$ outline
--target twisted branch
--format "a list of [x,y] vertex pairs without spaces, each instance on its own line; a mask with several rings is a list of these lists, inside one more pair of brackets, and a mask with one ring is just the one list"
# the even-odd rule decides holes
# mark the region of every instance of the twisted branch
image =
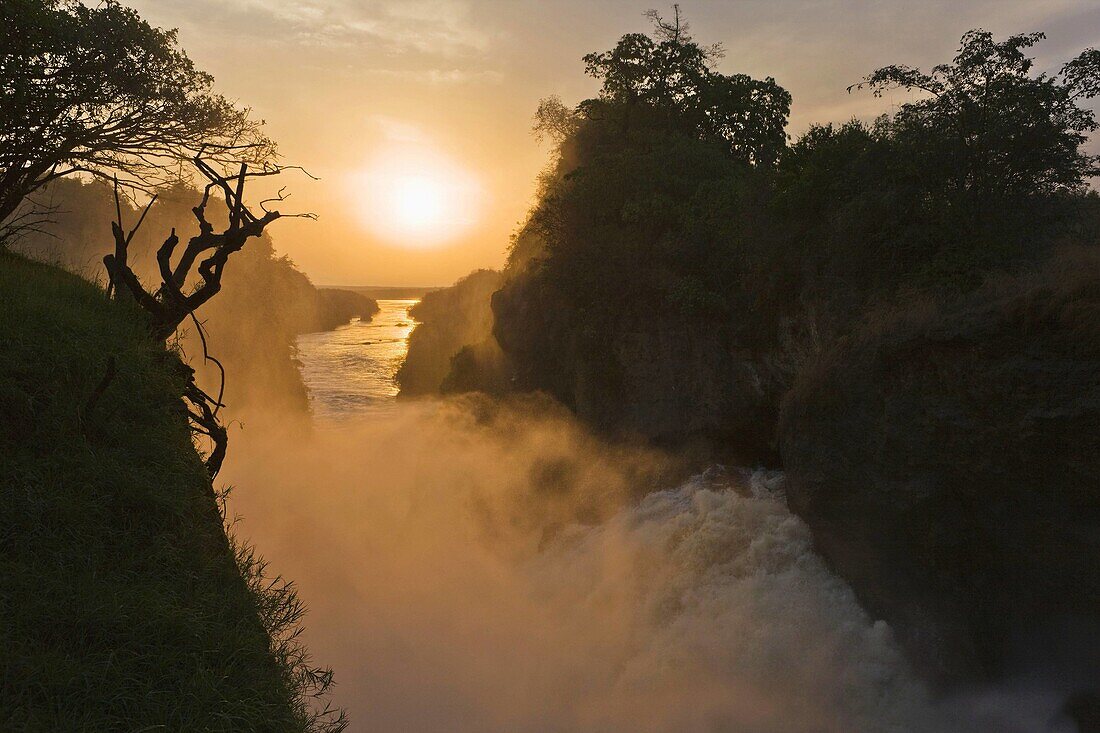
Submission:
[[[205,361],[214,363],[220,371],[221,379],[217,399],[213,398],[198,386],[191,369],[182,395],[193,433],[208,437],[214,445],[205,462],[212,479],[219,472],[226,453],[228,434],[218,417],[224,395],[225,369],[221,362],[209,354],[205,329],[193,312],[220,292],[224,270],[232,254],[242,249],[248,240],[262,235],[267,225],[284,215],[265,206],[272,201],[286,201],[285,187],[274,197],[259,202],[263,215],[256,216],[243,201],[247,179],[275,175],[292,168],[314,177],[298,166],[287,167],[269,166],[251,172],[243,162],[235,175],[223,175],[202,158],[204,147],[193,159],[194,165],[208,180],[199,203],[191,210],[199,226],[199,233],[190,239],[174,266],[172,261],[180,242],[174,228],[157,251],[156,256],[161,282],[155,292],[148,291],[127,263],[128,247],[158,197],[151,197],[135,226],[127,232],[124,228],[118,180],[115,184],[116,221],[111,224],[116,248],[103,259],[109,278],[109,289],[117,300],[128,295],[148,314],[153,337],[160,341],[169,338],[186,318],[191,318],[197,327]],[[220,191],[229,212],[228,227],[217,233],[205,215],[212,191]],[[184,290],[193,268],[200,278],[188,293]],[[315,214],[286,215],[316,219]]]

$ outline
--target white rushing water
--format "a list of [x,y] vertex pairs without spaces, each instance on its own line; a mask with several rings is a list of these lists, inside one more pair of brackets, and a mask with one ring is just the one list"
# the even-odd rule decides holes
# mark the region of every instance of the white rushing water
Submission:
[[[866,614],[847,585],[815,554],[809,528],[787,509],[779,472],[712,470],[633,500],[648,453],[627,453],[599,442],[566,416],[451,401],[397,404],[392,378],[405,352],[410,301],[382,301],[378,321],[302,338],[300,359],[318,420],[331,428],[291,447],[254,444],[238,452],[233,482],[261,486],[243,508],[256,539],[286,575],[296,580],[311,609],[307,639],[314,655],[337,672],[335,702],[350,709],[354,730],[489,733],[745,732],[758,733],[1051,730],[1049,705],[1022,713],[994,699],[935,704],[909,670],[887,624]],[[605,509],[601,520],[578,521],[572,507],[596,495]]]

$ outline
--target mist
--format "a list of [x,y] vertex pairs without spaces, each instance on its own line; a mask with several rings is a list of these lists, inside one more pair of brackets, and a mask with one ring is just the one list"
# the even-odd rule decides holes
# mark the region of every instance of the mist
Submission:
[[649,449],[611,447],[589,435],[561,411],[531,399],[514,405],[468,399],[403,404],[387,415],[316,429],[308,439],[246,429],[238,435],[224,477],[236,487],[229,509],[241,516],[234,531],[261,547],[277,571],[295,580],[311,609],[305,638],[314,656],[336,670],[335,702],[349,710],[355,731],[843,731],[962,730],[993,721],[999,730],[1044,729],[1054,707],[1028,700],[1029,720],[1001,699],[935,705],[907,667],[887,625],[867,616],[846,584],[831,573],[813,551],[810,531],[784,504],[782,473],[712,469],[685,479],[678,461]]

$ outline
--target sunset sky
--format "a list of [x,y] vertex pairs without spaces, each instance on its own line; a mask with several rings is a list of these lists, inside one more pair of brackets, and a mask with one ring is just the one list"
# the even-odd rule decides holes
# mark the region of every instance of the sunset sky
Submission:
[[[272,229],[276,244],[319,284],[443,285],[477,268],[501,265],[510,235],[530,205],[536,176],[549,154],[529,133],[538,99],[555,93],[570,105],[596,93],[596,83],[583,75],[582,54],[610,48],[623,33],[649,30],[642,12],[656,5],[652,0],[506,0],[132,0],[131,4],[154,25],[179,28],[181,43],[198,65],[216,75],[218,91],[255,109],[288,162],[306,166],[320,181],[287,175],[294,209],[318,212],[320,221],[288,220]],[[950,59],[963,31],[980,26],[1000,35],[1041,29],[1049,38],[1036,49],[1040,67],[1051,69],[1097,40],[1091,32],[1100,24],[1100,4],[1092,0],[985,0],[960,5],[949,0],[922,1],[709,0],[680,4],[699,42],[725,44],[721,71],[773,76],[794,95],[789,133],[796,136],[811,123],[874,116],[902,98],[875,99],[868,93],[848,94],[845,88],[875,68],[892,62],[926,66]]]

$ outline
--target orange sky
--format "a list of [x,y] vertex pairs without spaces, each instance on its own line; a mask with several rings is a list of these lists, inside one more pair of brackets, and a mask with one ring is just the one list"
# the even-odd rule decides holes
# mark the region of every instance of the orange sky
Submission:
[[[289,173],[283,182],[295,194],[287,208],[318,212],[319,221],[285,220],[272,229],[276,244],[319,284],[447,284],[475,268],[500,266],[512,231],[531,203],[534,179],[548,154],[530,135],[531,118],[539,98],[555,93],[571,104],[595,93],[595,82],[583,76],[582,54],[611,47],[622,33],[647,30],[644,13],[653,0],[557,0],[129,0],[154,25],[179,28],[181,43],[198,65],[216,75],[218,91],[255,109],[290,163],[301,164],[323,180],[316,182]],[[681,3],[698,41],[726,45],[721,70],[773,76],[795,96],[790,133],[797,134],[811,122],[873,116],[898,100],[846,94],[845,87],[879,65],[904,62],[925,67],[949,59],[963,31],[980,25],[998,34],[1045,30],[1049,39],[1038,48],[1039,65],[1050,67],[1098,41],[1087,32],[1100,24],[1100,5],[1092,0],[975,0],[970,2],[881,0],[713,0]],[[382,221],[391,205],[385,187],[363,185],[376,159],[442,160],[477,196],[459,196],[446,214],[460,233],[443,242],[397,242]]]

